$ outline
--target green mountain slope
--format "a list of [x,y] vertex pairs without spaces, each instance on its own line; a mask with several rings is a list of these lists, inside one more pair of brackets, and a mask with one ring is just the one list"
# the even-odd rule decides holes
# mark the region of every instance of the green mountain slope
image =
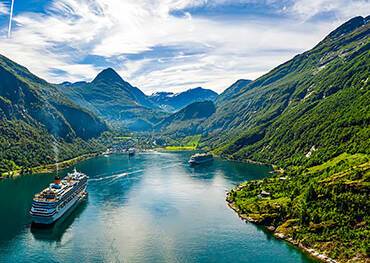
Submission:
[[[103,123],[92,114],[73,103],[64,96],[52,85],[37,77],[31,73],[25,68],[13,62],[2,56],[0,56],[0,91],[0,113],[1,119],[12,119],[14,118],[23,120],[29,123],[39,122],[53,135],[61,137],[65,139],[77,136],[86,139],[97,136],[107,128]],[[80,120],[87,124],[85,127],[80,125]]]
[[211,90],[202,88],[200,87],[196,87],[198,88],[190,89],[180,93],[164,92],[159,92],[152,94],[149,98],[155,103],[165,110],[171,112],[175,112],[195,102],[208,101],[215,101],[218,95],[217,93]]
[[275,164],[280,168],[279,173],[265,180],[252,181],[244,183],[229,192],[227,199],[231,207],[247,220],[266,226],[278,237],[283,238],[313,254],[327,256],[339,262],[370,262],[370,202],[369,164],[370,158],[370,92],[369,88],[370,58],[370,29],[369,18],[356,17],[335,30],[311,50],[297,56],[258,79],[244,86],[236,96],[229,101],[221,101],[217,103],[217,111],[207,121],[203,128],[213,133],[202,143],[210,145],[219,153],[232,159],[243,160],[249,159]]
[[85,82],[79,82],[74,84],[66,83],[58,87],[60,91],[77,104],[90,110],[108,122],[115,127],[138,131],[148,130],[163,117],[167,115],[141,91],[124,80],[112,69],[108,68],[99,73],[93,81],[89,83]]
[[247,85],[253,81],[250,80],[240,79],[233,84],[218,96],[217,101],[218,104],[222,104],[221,103],[231,99],[238,95],[241,90]]
[[159,132],[163,135],[170,135],[173,137],[183,137],[194,134],[197,134],[201,123],[212,115],[215,111],[215,104],[211,101],[205,101],[201,102],[195,102],[189,105],[183,109],[173,114],[166,118],[155,126],[154,129]]
[[[61,158],[73,157],[91,148],[86,141],[98,136],[107,129],[106,125],[93,114],[81,108],[69,100],[59,92],[56,87],[37,77],[31,73],[25,68],[13,62],[5,57],[0,56],[0,127],[1,131],[0,136],[0,167],[4,166],[8,161],[15,161],[15,164],[21,166],[36,165],[48,163],[55,158],[54,151],[52,145],[58,145],[62,152]],[[84,145],[84,151],[73,149],[74,145]]]
[[253,181],[244,183],[229,193],[227,199],[231,206],[241,215],[248,220],[265,225],[279,237],[286,239],[295,244],[308,249],[312,249],[339,262],[370,262],[370,216],[369,212],[370,206],[370,157],[362,154],[351,155],[343,154],[321,165],[312,167],[304,171],[290,171],[262,181]]
[[[219,153],[237,159],[252,159],[265,162],[274,163],[284,166],[306,163],[313,165],[329,159],[347,151],[369,153],[370,96],[368,79],[370,62],[369,54],[370,42],[369,36],[370,26],[366,18],[358,17],[351,20],[333,32],[313,49],[296,57],[273,70],[255,81],[248,84],[231,100],[217,102],[217,112],[209,118],[203,127],[212,134],[206,143],[217,148]],[[232,139],[225,143],[221,142],[231,135]]]

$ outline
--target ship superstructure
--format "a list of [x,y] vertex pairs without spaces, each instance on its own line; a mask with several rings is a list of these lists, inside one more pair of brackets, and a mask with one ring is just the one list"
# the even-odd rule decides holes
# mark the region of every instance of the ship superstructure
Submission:
[[190,166],[191,165],[195,165],[199,164],[208,163],[213,161],[213,155],[210,153],[200,153],[192,155],[189,161]]
[[78,172],[75,168],[72,173],[68,173],[66,177],[62,180],[58,177],[55,178],[54,182],[49,185],[50,186],[34,196],[32,206],[30,213],[32,217],[32,221],[37,224],[51,224],[60,218],[69,210],[74,207],[77,203],[85,198],[87,194],[86,190],[88,177],[86,174]]

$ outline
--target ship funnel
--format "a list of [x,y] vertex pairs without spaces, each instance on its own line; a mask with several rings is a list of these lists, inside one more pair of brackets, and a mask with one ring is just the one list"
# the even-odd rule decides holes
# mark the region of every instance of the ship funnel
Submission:
[[59,176],[55,176],[54,180],[54,184],[59,185],[61,182],[61,180]]

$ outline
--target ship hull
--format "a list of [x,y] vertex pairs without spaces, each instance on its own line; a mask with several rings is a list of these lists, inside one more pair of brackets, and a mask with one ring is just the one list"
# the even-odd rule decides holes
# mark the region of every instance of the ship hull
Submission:
[[189,160],[189,164],[192,165],[199,165],[207,163],[213,162],[213,158],[208,158],[210,159],[200,160]]
[[62,217],[68,212],[76,207],[80,201],[81,201],[85,198],[86,190],[86,185],[81,192],[80,192],[70,201],[62,208],[55,213],[54,215],[50,216],[46,216],[36,215],[31,212],[32,222],[33,224],[40,225],[52,225]]

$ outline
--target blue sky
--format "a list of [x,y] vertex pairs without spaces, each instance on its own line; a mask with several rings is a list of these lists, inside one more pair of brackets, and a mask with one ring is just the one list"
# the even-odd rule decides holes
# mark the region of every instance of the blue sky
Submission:
[[220,92],[238,79],[254,79],[258,77],[297,54],[311,48],[327,34],[339,25],[352,17],[359,15],[367,16],[370,10],[370,0],[285,0],[281,1],[271,0],[108,0],[15,0],[13,24],[11,39],[7,37],[7,30],[11,0],[0,0],[0,53],[27,67],[34,73],[51,82],[90,80],[101,70],[107,67],[113,67],[128,81],[148,94],[158,91],[179,91],[200,86]]

